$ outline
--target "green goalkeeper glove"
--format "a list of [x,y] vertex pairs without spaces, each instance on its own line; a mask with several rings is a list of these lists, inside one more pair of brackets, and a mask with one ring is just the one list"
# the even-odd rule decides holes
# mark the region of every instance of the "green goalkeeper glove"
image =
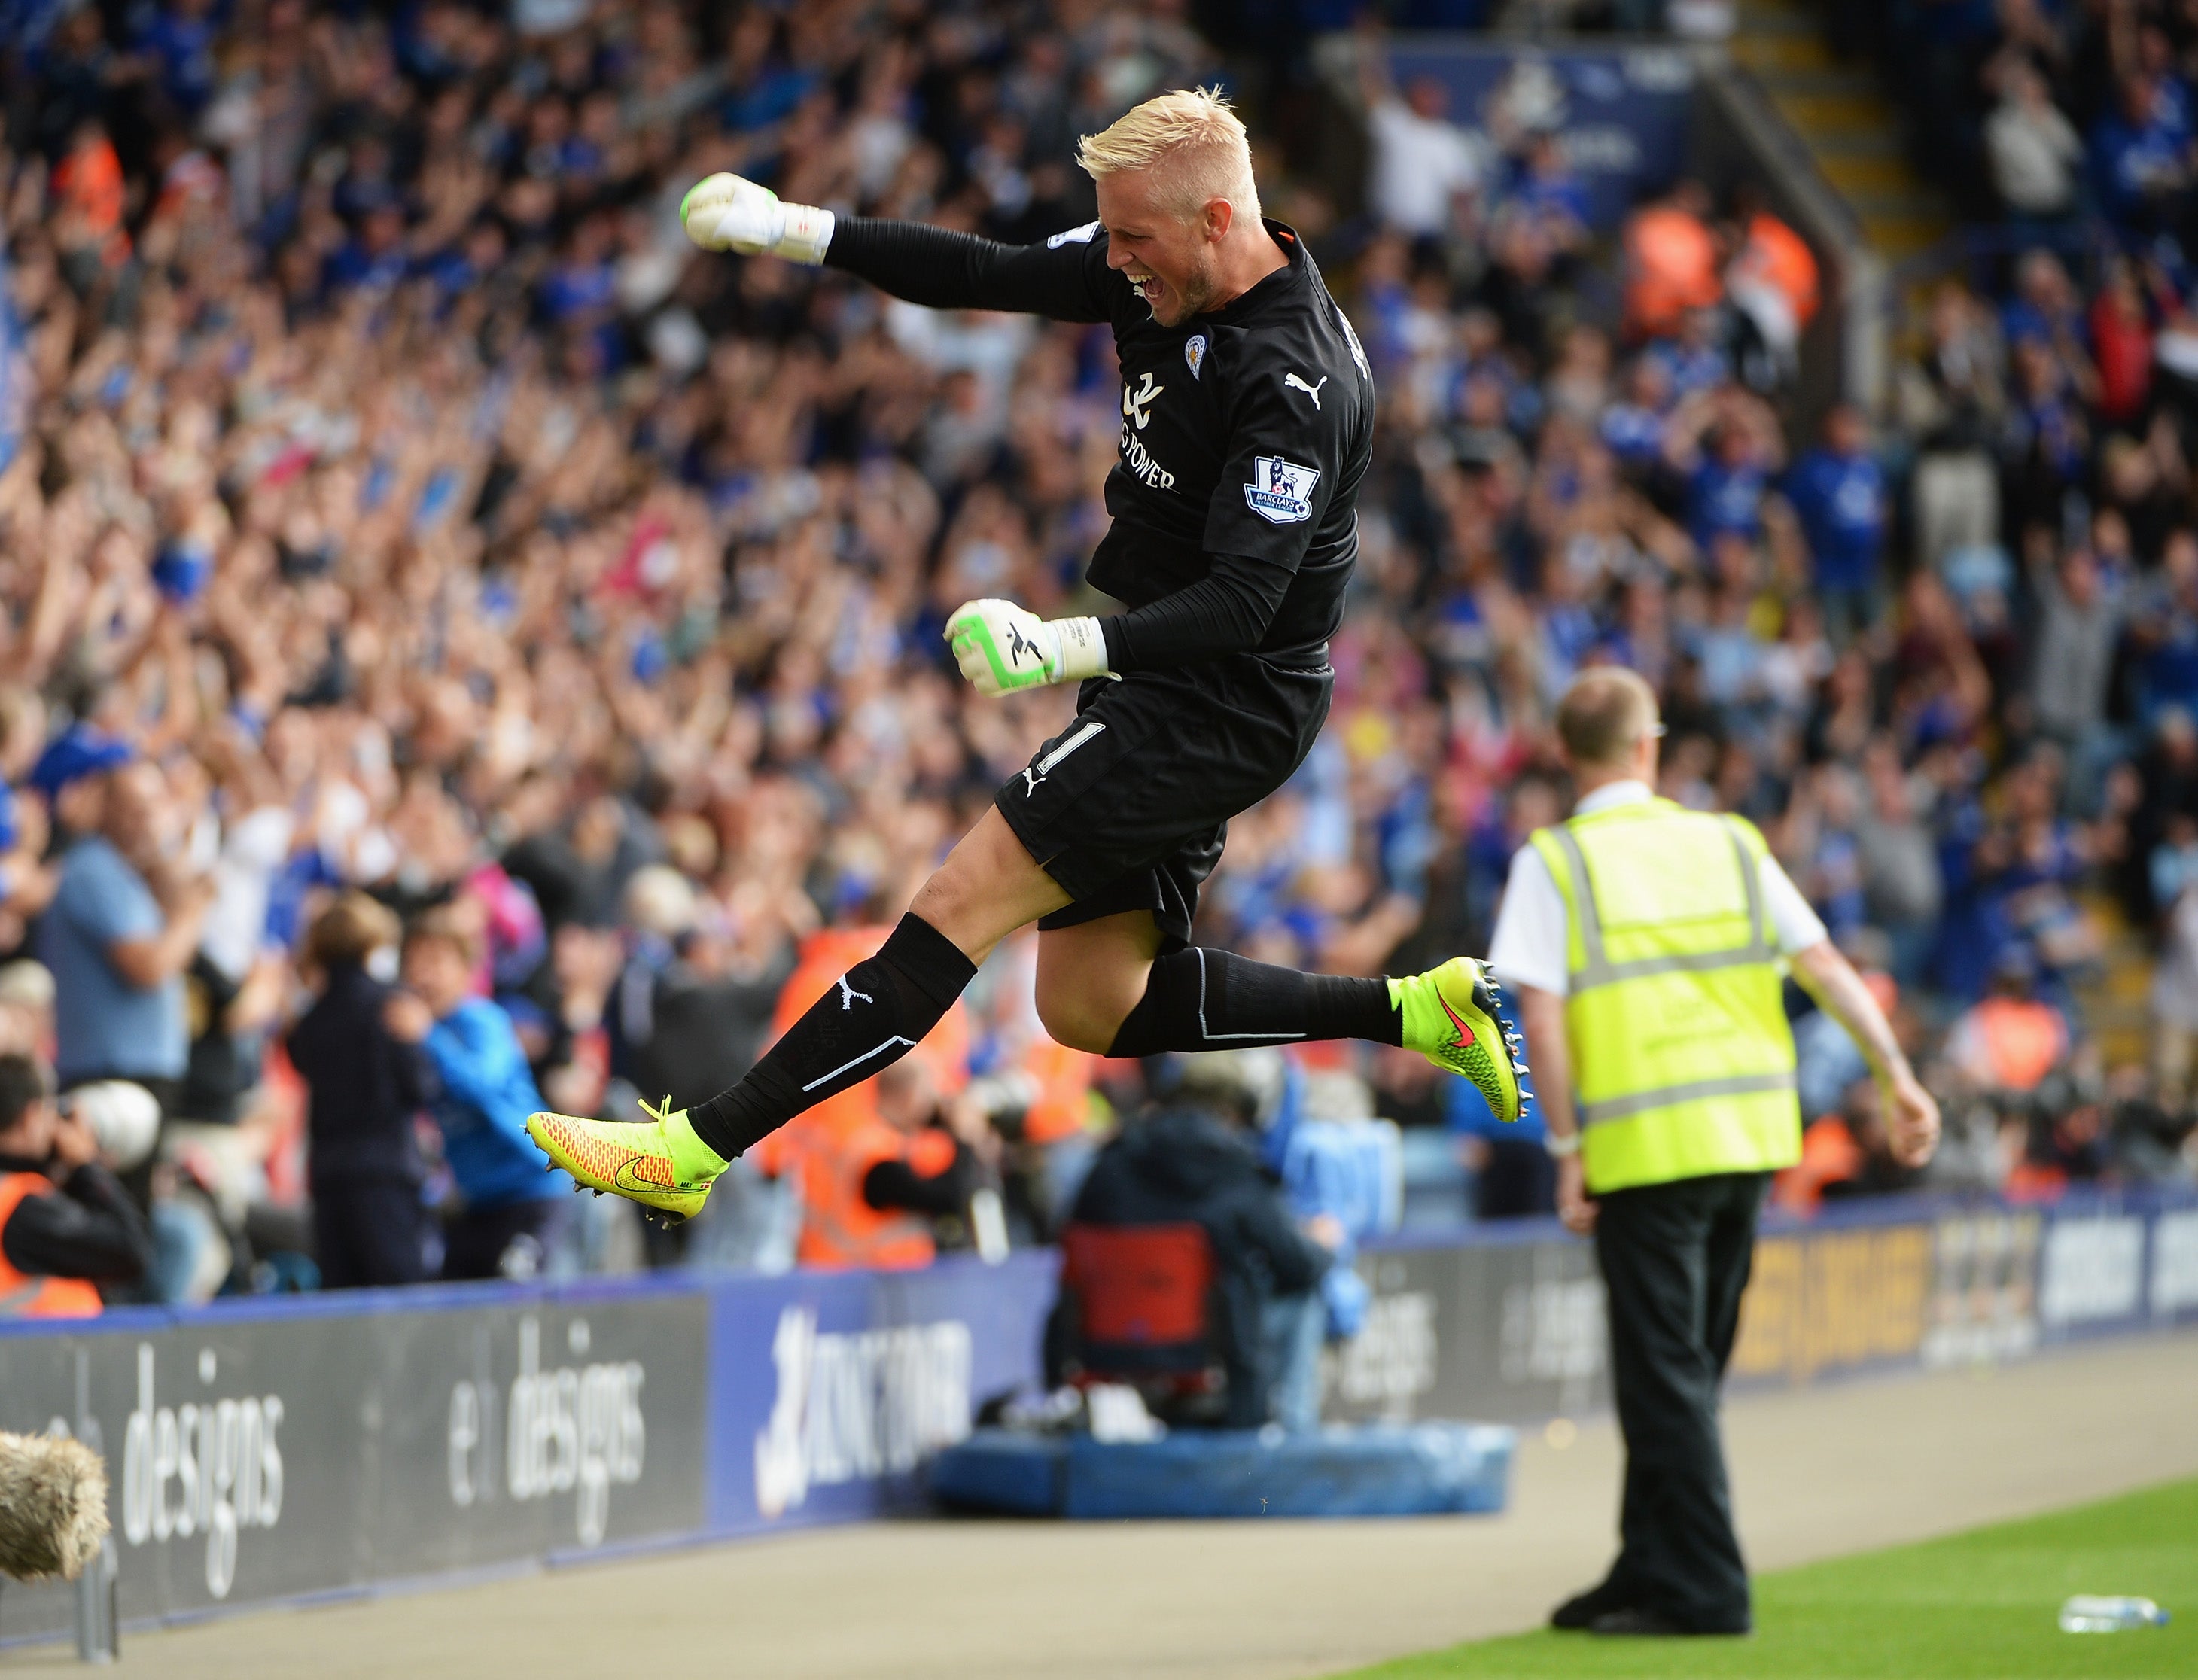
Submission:
[[996,598],[966,602],[949,619],[945,633],[964,677],[983,695],[996,696],[1044,685],[1108,674],[1108,662],[1104,636],[1098,618],[1084,617],[1046,620],[1011,602]]
[[774,192],[735,174],[722,172],[707,177],[690,189],[680,205],[681,221],[690,241],[705,249],[728,250],[751,255],[766,253],[811,266],[822,264],[835,224],[834,212],[816,206],[782,202]]

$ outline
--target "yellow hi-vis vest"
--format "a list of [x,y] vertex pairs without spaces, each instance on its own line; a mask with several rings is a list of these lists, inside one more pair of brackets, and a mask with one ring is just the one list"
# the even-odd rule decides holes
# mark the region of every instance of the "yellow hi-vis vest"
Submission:
[[1536,832],[1531,838],[1568,906],[1567,1026],[1585,1183],[1590,1194],[1714,1174],[1781,1169],[1800,1160],[1800,1136],[1794,1048],[1781,998],[1783,968],[1766,911],[1758,867],[1768,851],[1759,832],[1742,817],[1697,814],[1660,799],[1616,805]]

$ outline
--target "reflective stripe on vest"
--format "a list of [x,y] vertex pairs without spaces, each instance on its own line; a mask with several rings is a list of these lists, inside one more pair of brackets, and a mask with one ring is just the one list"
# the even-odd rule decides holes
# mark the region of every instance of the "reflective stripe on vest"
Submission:
[[1800,1148],[1794,1049],[1782,1002],[1782,975],[1758,869],[1768,849],[1744,821],[1692,813],[1661,799],[1613,807],[1537,833],[1532,838],[1568,908],[1567,1023],[1587,1188],[1596,1192],[1720,1172],[1771,1169],[1792,1164]]
[[[16,1268],[0,1252],[0,1317],[75,1317],[100,1316],[104,1305],[95,1285],[83,1279],[26,1275]],[[40,1173],[20,1172],[0,1175],[0,1230],[26,1197],[53,1193],[53,1184]]]
[[1576,1110],[1578,1123],[1584,1127],[1620,1119],[1655,1108],[1719,1096],[1798,1091],[1798,1082],[1794,1073],[1768,1073],[1701,1080],[1579,1106]]

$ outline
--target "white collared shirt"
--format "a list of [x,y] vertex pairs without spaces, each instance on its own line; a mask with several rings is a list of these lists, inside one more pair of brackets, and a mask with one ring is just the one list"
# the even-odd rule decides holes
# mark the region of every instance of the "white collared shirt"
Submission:
[[[1507,984],[1529,985],[1561,997],[1568,993],[1568,913],[1565,900],[1540,853],[1529,844],[1515,853],[1490,946],[1489,962],[1499,978]],[[1759,879],[1780,951],[1788,957],[1827,939],[1825,926],[1776,859],[1765,855],[1760,863]],[[1639,780],[1624,780],[1599,788],[1579,800],[1574,814],[1586,816],[1625,805],[1646,802],[1654,796],[1652,788]]]

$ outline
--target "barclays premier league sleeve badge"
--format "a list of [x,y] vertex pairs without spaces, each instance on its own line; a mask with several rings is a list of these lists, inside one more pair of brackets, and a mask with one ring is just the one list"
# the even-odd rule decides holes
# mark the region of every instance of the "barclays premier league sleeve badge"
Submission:
[[1293,464],[1281,457],[1254,457],[1254,480],[1243,487],[1247,505],[1259,516],[1276,525],[1303,522],[1311,516],[1311,495],[1319,476],[1318,469]]

